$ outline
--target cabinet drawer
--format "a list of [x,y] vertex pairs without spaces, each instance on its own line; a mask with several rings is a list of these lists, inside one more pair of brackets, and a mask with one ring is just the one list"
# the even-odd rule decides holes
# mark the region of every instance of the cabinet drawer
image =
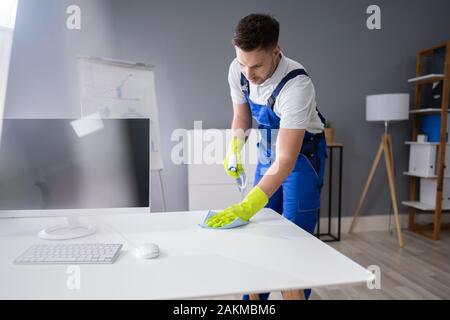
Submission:
[[[222,164],[218,164],[208,165],[205,164],[201,165],[197,165],[193,164],[188,166],[188,181],[189,185],[219,184],[230,184],[234,181],[231,177],[227,175]],[[244,169],[246,174],[249,181],[253,181],[254,176],[256,168],[256,165],[248,165],[244,164]]]
[[[213,184],[231,184],[232,180],[225,172],[222,163],[230,140],[231,134],[231,130],[222,130],[211,129],[207,130],[189,130],[187,138],[187,149],[186,160],[188,164],[188,185]],[[257,130],[252,130],[244,147],[241,154],[244,169],[249,179],[253,181],[258,156],[257,143],[259,138],[259,134]]]
[[[212,209],[214,210],[223,209],[233,204],[237,203],[241,201],[241,195],[237,188],[236,184],[226,184],[222,185],[189,185],[189,210],[205,210]],[[251,189],[250,185],[247,190]]]

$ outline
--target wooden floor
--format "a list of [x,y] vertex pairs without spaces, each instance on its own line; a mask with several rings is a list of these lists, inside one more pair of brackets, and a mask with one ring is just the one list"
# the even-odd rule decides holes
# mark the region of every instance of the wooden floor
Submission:
[[[450,299],[450,235],[448,231],[442,232],[440,241],[433,241],[405,230],[404,233],[405,247],[400,250],[395,235],[388,232],[376,232],[358,233],[343,236],[341,242],[330,242],[329,245],[363,266],[378,265],[381,271],[381,289],[368,289],[365,284],[349,286],[330,287],[314,289],[311,296],[311,300],[330,299],[337,299],[341,300],[354,299]],[[272,292],[269,299],[281,299],[281,292]],[[240,299],[240,296],[224,296],[219,299]]]

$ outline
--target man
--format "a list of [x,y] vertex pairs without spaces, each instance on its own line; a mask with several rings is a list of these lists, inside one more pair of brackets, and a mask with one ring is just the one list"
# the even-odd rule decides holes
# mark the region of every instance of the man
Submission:
[[[302,65],[284,56],[278,44],[279,24],[272,16],[260,14],[251,14],[241,19],[237,25],[233,39],[236,55],[230,66],[228,77],[233,105],[234,114],[232,124],[232,139],[224,161],[225,171],[235,179],[241,176],[243,170],[240,160],[240,151],[245,143],[246,135],[252,124],[252,117],[256,120],[262,138],[258,145],[259,154],[253,188],[241,203],[228,207],[206,221],[209,226],[217,228],[226,225],[239,218],[247,221],[263,207],[271,208],[310,233],[314,233],[317,217],[317,212],[320,206],[320,192],[322,187],[326,153],[326,144],[323,131],[325,120],[317,110],[313,83]],[[237,170],[233,171],[229,162],[231,155],[237,159]],[[260,295],[260,299],[267,299],[269,293]],[[305,297],[309,298],[310,290],[305,290]],[[246,294],[243,299],[249,299]]]

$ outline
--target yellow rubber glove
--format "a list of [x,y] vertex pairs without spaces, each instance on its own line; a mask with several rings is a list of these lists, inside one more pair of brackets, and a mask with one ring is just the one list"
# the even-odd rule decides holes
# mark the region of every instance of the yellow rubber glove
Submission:
[[[238,179],[241,175],[243,171],[242,163],[241,159],[240,152],[243,147],[245,143],[245,140],[235,137],[233,137],[230,143],[223,163],[226,173],[234,179]],[[234,170],[229,168],[230,166],[234,167]]]
[[261,210],[268,202],[268,198],[266,194],[256,185],[239,204],[233,205],[218,213],[214,216],[210,218],[205,222],[209,227],[216,228],[221,227],[230,223],[238,217],[246,221],[249,221],[251,217]]

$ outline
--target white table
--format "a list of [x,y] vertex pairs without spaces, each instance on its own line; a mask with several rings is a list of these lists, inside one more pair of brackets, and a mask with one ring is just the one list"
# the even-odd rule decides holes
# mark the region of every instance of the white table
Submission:
[[[363,283],[373,276],[370,272],[270,209],[263,209],[248,226],[226,230],[212,230],[200,228],[197,224],[202,221],[206,212],[170,212],[166,213],[98,215],[80,218],[96,223],[98,232],[90,237],[64,241],[68,243],[84,243],[103,242],[124,244],[121,254],[115,264],[103,265],[80,265],[80,289],[68,290],[67,281],[71,275],[67,273],[68,265],[14,265],[13,260],[33,244],[50,243],[37,237],[38,230],[61,222],[63,218],[30,218],[0,219],[0,299],[176,299],[209,297],[235,294],[264,292]],[[134,247],[145,242],[153,242],[159,245],[162,254],[156,259],[140,260],[134,256]]]

